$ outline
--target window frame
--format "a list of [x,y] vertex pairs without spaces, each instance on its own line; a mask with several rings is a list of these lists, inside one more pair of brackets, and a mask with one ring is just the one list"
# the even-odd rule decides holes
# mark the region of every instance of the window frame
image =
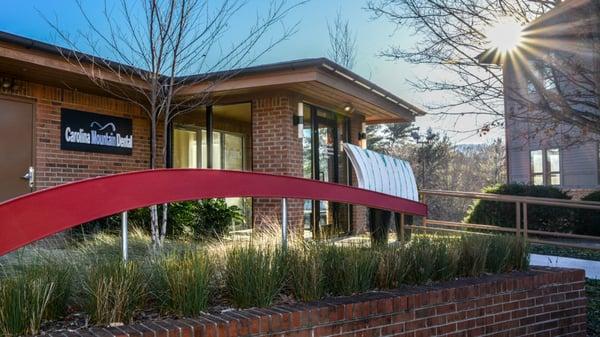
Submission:
[[[247,160],[246,145],[246,135],[242,133],[221,130],[219,129],[213,129],[213,136],[215,132],[219,133],[219,150],[220,158],[219,169],[224,169],[225,161],[225,148],[224,144],[225,138],[225,134],[236,136],[241,138],[242,146],[242,170],[246,169]],[[178,129],[196,132],[197,150],[197,168],[207,168],[202,166],[202,157],[204,152],[208,153],[210,151],[203,151],[202,138],[202,131],[208,132],[207,127],[174,124],[173,126],[174,132]],[[213,161],[213,168],[217,166]],[[215,143],[213,140],[213,147]],[[175,146],[174,142],[172,146]]]
[[[532,185],[545,186],[562,186],[563,180],[562,158],[561,151],[560,147],[553,147],[549,148],[540,148],[533,150],[529,150],[530,170],[530,179],[529,183]],[[533,164],[533,160],[532,156],[534,152],[541,152],[542,160],[542,172],[534,172]],[[550,168],[551,168],[549,152],[557,150],[558,160],[558,170],[551,171]],[[559,184],[552,184],[552,175],[558,175]],[[535,178],[540,176],[542,177],[542,185],[535,184]],[[600,171],[599,176],[600,178]]]

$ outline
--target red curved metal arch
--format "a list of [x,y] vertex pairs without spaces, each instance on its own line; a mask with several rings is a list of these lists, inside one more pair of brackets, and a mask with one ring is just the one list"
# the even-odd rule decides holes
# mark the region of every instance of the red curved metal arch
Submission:
[[427,214],[427,205],[410,200],[348,186],[300,178],[260,173],[237,171],[197,169],[160,169],[131,172],[83,180],[46,189],[12,199],[0,204],[0,256],[38,240],[89,221],[128,210],[163,203],[210,198],[243,197],[280,197],[302,199],[325,200],[359,205],[422,216]]

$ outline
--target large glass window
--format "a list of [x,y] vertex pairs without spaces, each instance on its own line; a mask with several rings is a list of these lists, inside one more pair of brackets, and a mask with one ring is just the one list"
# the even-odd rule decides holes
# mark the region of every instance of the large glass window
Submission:
[[550,185],[561,185],[560,172],[560,153],[558,149],[550,149],[546,151],[546,155],[548,172],[547,183]]
[[173,166],[179,168],[198,168],[198,159],[197,155],[198,151],[197,142],[197,132],[195,131],[184,129],[175,129],[173,135],[174,143],[175,143],[173,156],[174,160]]
[[[172,141],[172,163],[175,168],[209,168],[208,155],[211,151],[212,169],[245,170],[251,168],[251,147],[251,103],[241,103],[225,105],[214,105],[208,113],[204,106],[195,111],[177,116],[174,121]],[[251,224],[252,214],[252,205],[251,198],[226,198],[227,205],[234,205],[240,207],[246,216],[246,228]],[[209,131],[212,136],[212,146],[209,142]],[[207,127],[207,123],[213,126]]]
[[560,155],[560,149],[548,149],[546,150],[535,150],[530,152],[531,170],[531,183],[534,185],[561,185]]
[[531,180],[534,185],[544,185],[543,159],[543,152],[540,150],[530,151],[531,169]]
[[227,133],[228,134],[224,134],[224,147],[223,145],[224,153],[223,163],[225,169],[233,169],[242,170],[244,166],[243,163],[243,154],[244,150],[243,143],[243,137],[240,135],[231,134]]

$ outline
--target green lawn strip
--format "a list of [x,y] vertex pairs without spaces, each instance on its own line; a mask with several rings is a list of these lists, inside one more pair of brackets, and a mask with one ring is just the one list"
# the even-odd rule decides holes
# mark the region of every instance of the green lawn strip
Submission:
[[586,279],[586,289],[588,297],[588,312],[587,316],[588,328],[588,336],[600,336],[600,280]]

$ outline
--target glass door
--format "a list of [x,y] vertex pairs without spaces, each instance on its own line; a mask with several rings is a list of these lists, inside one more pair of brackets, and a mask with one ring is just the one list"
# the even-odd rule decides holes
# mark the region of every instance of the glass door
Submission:
[[[316,142],[315,146],[317,150],[317,164],[315,168],[315,179],[323,181],[336,183],[339,181],[338,170],[338,136],[337,127],[335,121],[323,118],[317,116]],[[337,217],[338,204],[327,201],[315,201],[313,207],[313,223],[316,224],[314,234],[318,237],[328,237],[337,234],[337,225],[338,215]]]

